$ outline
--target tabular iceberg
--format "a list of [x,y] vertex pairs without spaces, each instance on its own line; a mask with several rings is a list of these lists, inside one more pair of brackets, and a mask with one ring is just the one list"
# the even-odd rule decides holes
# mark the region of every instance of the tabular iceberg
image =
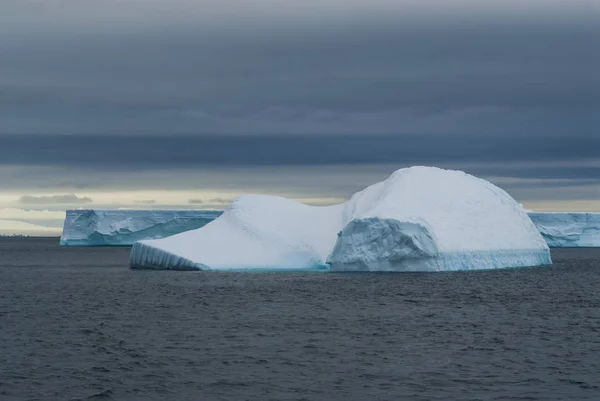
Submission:
[[190,270],[278,270],[319,269],[335,271],[441,271],[539,266],[552,263],[548,246],[522,207],[504,191],[490,183],[459,171],[444,170],[432,167],[412,167],[396,171],[385,181],[375,184],[356,194],[348,201],[338,205],[319,207],[309,206],[284,198],[260,195],[246,195],[236,200],[218,218],[201,228],[157,240],[146,240],[135,243],[131,251],[130,264],[132,268]]
[[543,237],[551,248],[576,247],[600,247],[600,213],[579,213],[571,212],[567,213],[559,212],[529,212],[528,214],[540,232]]
[[217,211],[182,210],[67,210],[60,244],[70,246],[111,246],[131,245],[137,241],[145,239],[156,239],[199,228],[218,217],[223,212]]

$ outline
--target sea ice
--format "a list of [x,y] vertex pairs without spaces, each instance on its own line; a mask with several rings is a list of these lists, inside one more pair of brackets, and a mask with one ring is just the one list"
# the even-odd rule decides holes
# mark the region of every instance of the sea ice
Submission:
[[539,266],[552,263],[548,246],[522,207],[505,192],[491,183],[459,171],[444,170],[432,167],[412,167],[396,171],[387,180],[375,184],[356,194],[347,202],[332,206],[309,206],[284,198],[260,195],[241,196],[216,219],[203,227],[161,239],[138,241],[132,248],[130,262],[131,268],[192,270],[273,270],[322,269],[336,271],[441,271]]

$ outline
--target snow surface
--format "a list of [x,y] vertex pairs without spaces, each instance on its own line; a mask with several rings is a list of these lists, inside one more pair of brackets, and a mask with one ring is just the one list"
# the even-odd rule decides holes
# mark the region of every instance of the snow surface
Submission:
[[347,202],[332,206],[309,206],[284,198],[260,195],[247,195],[238,199],[219,217],[204,227],[157,240],[138,241],[132,248],[130,262],[132,268],[199,270],[271,270],[326,269],[334,271],[440,271],[537,266],[551,263],[549,248],[521,206],[504,191],[490,183],[459,171],[444,170],[432,167],[413,167],[396,171],[385,181],[375,184],[356,194]]
[[529,212],[530,217],[540,232],[543,237],[551,248],[574,247],[600,247],[600,213],[579,213],[571,212],[567,213],[559,212]]
[[144,239],[156,239],[199,228],[211,221],[222,213],[218,211],[179,210],[67,210],[60,245],[78,246],[131,245],[137,241]]

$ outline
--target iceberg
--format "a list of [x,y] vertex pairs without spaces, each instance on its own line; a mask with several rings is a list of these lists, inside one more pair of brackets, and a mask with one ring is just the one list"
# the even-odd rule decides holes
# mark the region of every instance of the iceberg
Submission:
[[532,211],[528,213],[543,237],[551,248],[559,248],[600,247],[600,213],[552,212],[536,212]]
[[202,227],[220,215],[222,211],[182,210],[67,210],[63,229],[60,241],[60,245],[71,246],[124,246],[131,245],[137,241],[145,239],[157,239]]
[[460,171],[445,170],[433,167],[412,167],[398,170],[388,178],[355,194],[345,203],[329,206],[309,206],[281,197],[261,195],[246,195],[237,199],[217,218],[203,227],[161,239],[137,241],[131,249],[130,266],[135,269],[210,270],[315,270],[338,271],[446,271],[540,266],[552,264],[548,246],[522,207],[503,190],[486,181]]

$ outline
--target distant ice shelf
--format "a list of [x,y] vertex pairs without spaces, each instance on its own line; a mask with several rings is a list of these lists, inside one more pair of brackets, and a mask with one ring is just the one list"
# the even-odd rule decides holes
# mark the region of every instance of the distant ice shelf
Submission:
[[600,213],[552,212],[532,212],[527,213],[548,244],[550,248],[569,248],[600,247]]
[[222,211],[194,210],[67,210],[60,244],[67,246],[129,246],[140,240],[165,238],[172,235],[202,227],[220,215]]

